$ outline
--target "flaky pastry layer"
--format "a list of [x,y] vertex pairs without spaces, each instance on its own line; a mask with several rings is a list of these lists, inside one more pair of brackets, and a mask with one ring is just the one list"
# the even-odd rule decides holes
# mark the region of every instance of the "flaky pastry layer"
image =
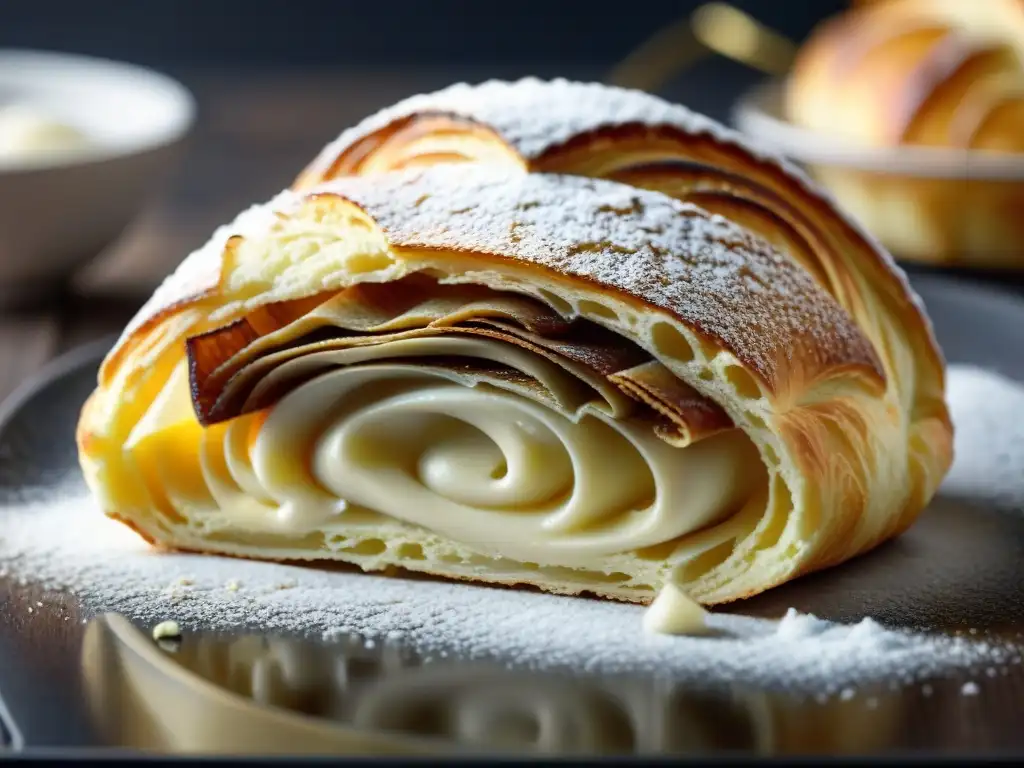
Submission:
[[[845,560],[904,530],[930,498],[951,461],[951,435],[934,345],[912,346],[930,333],[895,273],[872,292],[858,289],[868,277],[830,255],[826,235],[766,189],[737,178],[731,184],[782,208],[796,222],[767,240],[723,216],[639,186],[480,162],[339,178],[287,193],[242,215],[186,260],[143,309],[109,357],[79,422],[78,441],[85,477],[104,510],[162,546],[273,559],[334,559],[377,570],[395,565],[453,578],[531,584],[556,592],[584,592],[646,603],[670,580],[707,604],[758,593],[807,571]],[[766,225],[762,207],[737,206],[735,220]],[[650,172],[644,184],[679,185],[680,175]]]
[[468,162],[519,171],[560,173],[612,179],[643,189],[655,190],[721,215],[763,239],[807,270],[853,317],[881,357],[890,387],[898,389],[901,406],[949,425],[944,402],[944,365],[925,311],[888,253],[819,187],[793,165],[754,146],[743,137],[700,114],[639,91],[563,80],[545,81],[529,78],[515,82],[491,81],[478,85],[460,84],[400,101],[353,126],[327,145],[294,182],[295,191],[347,175],[364,175],[411,167]]

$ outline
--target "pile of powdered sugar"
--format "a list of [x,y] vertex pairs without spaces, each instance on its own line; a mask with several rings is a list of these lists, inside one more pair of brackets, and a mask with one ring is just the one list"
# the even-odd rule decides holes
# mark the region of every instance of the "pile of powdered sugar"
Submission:
[[[173,618],[185,629],[254,628],[331,637],[349,633],[400,643],[424,654],[485,658],[530,668],[569,669],[607,673],[650,673],[708,685],[736,683],[847,695],[851,687],[882,679],[910,683],[949,671],[975,668],[1003,669],[1022,660],[1016,648],[977,639],[919,634],[886,628],[869,619],[847,626],[791,611],[778,622],[715,612],[707,623],[721,632],[716,637],[676,637],[649,635],[642,630],[643,607],[458,583],[386,577],[210,556],[156,553],[126,528],[99,515],[78,481],[62,492],[4,509],[0,537],[0,566],[9,578],[75,593],[89,612],[116,611],[149,625]],[[998,451],[1024,468],[1024,451],[1019,443],[996,435],[1016,428],[1007,416],[1024,393],[1013,385],[978,371],[953,369],[949,379],[954,418],[961,422],[958,464],[948,483],[962,491],[974,486],[976,472],[992,465],[970,451]]]
[[955,462],[943,485],[944,492],[967,498],[998,504],[1003,507],[1024,508],[1024,420],[1024,386],[1006,377],[977,367],[956,365],[950,367],[947,382],[947,397],[955,429],[954,444]]
[[155,553],[125,527],[101,517],[85,498],[74,496],[5,510],[0,543],[0,558],[11,575],[57,589],[73,589],[90,611],[116,611],[150,624],[173,618],[187,628],[255,628],[331,636],[348,632],[403,643],[423,653],[492,659],[531,668],[557,668],[609,673],[657,673],[706,683],[735,682],[803,688],[852,685],[868,679],[900,677],[908,682],[953,667],[1014,662],[1014,651],[959,638],[927,637],[889,630],[868,619],[854,625],[840,625],[792,612],[779,622],[718,613],[710,616],[707,623],[723,633],[717,637],[675,637],[647,635],[641,627],[642,607],[463,584],[377,576],[200,555]]

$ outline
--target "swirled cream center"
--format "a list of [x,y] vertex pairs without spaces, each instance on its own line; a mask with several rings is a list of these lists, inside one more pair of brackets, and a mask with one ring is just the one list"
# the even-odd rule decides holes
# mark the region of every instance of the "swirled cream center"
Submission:
[[[319,530],[368,509],[493,554],[525,561],[579,561],[658,544],[715,523],[736,510],[750,494],[759,476],[750,469],[760,464],[755,449],[738,429],[715,435],[681,449],[658,439],[647,420],[615,417],[606,404],[556,364],[498,340],[448,337],[410,339],[385,345],[309,354],[280,367],[262,381],[252,396],[284,379],[322,369],[275,404],[251,441],[252,422],[244,417],[230,422],[222,434],[207,430],[202,457],[203,475],[220,508],[245,526],[296,534]],[[498,376],[484,364],[476,368],[429,364],[442,357],[500,364]],[[395,357],[428,358],[426,363],[395,361]],[[254,513],[252,499],[262,508]]]
[[[189,536],[244,542],[244,547],[284,558],[336,547],[372,567],[419,557],[423,570],[469,576],[492,561],[502,574],[542,571],[550,587],[619,578],[628,562],[647,563],[646,584],[671,583],[690,550],[680,551],[682,537],[705,530],[763,502],[767,471],[753,442],[728,417],[627,338],[593,325],[573,324],[531,299],[422,282],[341,293],[278,330],[239,337],[228,326],[193,348],[124,445],[173,525],[183,523]],[[679,615],[700,615],[678,590],[661,595],[646,625],[655,631],[678,633],[702,629]]]

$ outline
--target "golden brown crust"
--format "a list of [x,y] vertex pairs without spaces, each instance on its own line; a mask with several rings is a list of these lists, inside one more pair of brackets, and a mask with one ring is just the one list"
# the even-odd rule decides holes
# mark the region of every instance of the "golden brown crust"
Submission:
[[[351,133],[347,142],[340,145],[337,153],[324,150],[300,175],[293,188],[298,189],[307,188],[331,179],[374,171],[372,163],[376,156],[387,152],[390,145],[401,147],[425,137],[438,135],[457,136],[464,141],[475,136],[482,141],[504,145],[505,159],[510,165],[523,167],[523,161],[515,149],[490,127],[469,115],[432,108],[398,116],[382,125],[378,130],[360,130],[358,125]],[[432,153],[425,159],[431,164],[462,159],[462,153],[449,152],[444,154]],[[391,170],[400,170],[408,164],[399,161],[388,164]]]
[[534,173],[512,177],[482,169],[439,167],[412,174],[390,174],[334,180],[325,189],[358,205],[382,228],[394,249],[470,252],[476,257],[513,260],[560,279],[569,278],[672,315],[699,334],[730,351],[773,390],[788,371],[787,361],[799,357],[807,367],[808,383],[839,368],[860,368],[882,382],[885,376],[874,350],[849,316],[795,264],[725,220],[662,195],[600,180]]
[[[724,219],[656,193],[599,180],[534,173],[509,177],[485,167],[459,168],[440,166],[419,171],[342,179],[321,186],[312,199],[343,198],[364,209],[396,249],[466,252],[482,258],[516,262],[560,280],[578,281],[672,315],[705,338],[728,349],[773,391],[785,377],[794,358],[800,361],[808,383],[838,370],[859,369],[880,383],[886,377],[874,349],[845,311],[795,264]],[[156,294],[179,294],[196,288],[194,262],[201,266],[218,257],[205,249],[192,255]],[[122,338],[129,339],[187,302],[178,299],[127,330]],[[241,239],[236,235],[226,242],[223,259],[228,261]],[[201,297],[217,290],[208,285],[197,294]],[[110,366],[120,352],[116,349],[106,363]]]
[[[752,150],[736,134],[705,118],[641,92],[563,81],[544,82],[529,79],[515,83],[492,82],[477,86],[461,85],[405,100],[350,129],[324,150],[296,186],[303,187],[330,177],[329,169],[338,167],[338,158],[353,152],[363,162],[381,150],[384,138],[400,134],[395,125],[420,137],[424,131],[471,131],[500,141],[510,164],[593,175],[584,168],[574,171],[580,160],[610,149],[622,155],[618,166],[607,168],[607,173],[620,173],[639,163],[633,158],[638,145],[659,150],[654,157],[690,159],[715,172],[743,177],[806,210],[822,223],[803,230],[813,232],[833,227],[853,243],[870,281],[877,281],[887,298],[905,318],[909,331],[917,337],[913,348],[935,375],[941,376],[942,362],[928,322],[917,299],[891,260],[854,224],[842,216],[822,193],[799,171],[780,160]],[[250,209],[233,227],[223,228],[214,239],[173,274],[134,319],[103,366],[102,378],[108,377],[135,336],[184,307],[199,303],[218,289],[223,264],[230,264],[235,232],[262,225],[275,211],[299,204],[299,194],[285,192],[270,207]],[[825,255],[832,281],[830,292],[849,309],[846,293],[856,294],[833,255]],[[775,366],[762,359],[761,373]],[[344,170],[359,170],[350,163]]]
[[[437,128],[446,117],[445,129],[474,137],[459,145],[462,161],[524,167],[530,170],[613,178],[689,200],[691,192],[712,188],[765,206],[780,220],[778,226],[752,230],[772,241],[780,227],[793,226],[811,243],[818,265],[804,264],[817,278],[827,272],[829,292],[858,319],[858,302],[865,286],[857,285],[856,274],[876,288],[885,308],[898,316],[922,367],[941,382],[944,363],[920,302],[888,254],[799,170],[782,159],[752,148],[741,136],[708,119],[645,93],[593,84],[528,79],[512,83],[493,81],[475,86],[461,84],[404,100],[362,121],[330,142],[293,185],[298,190],[334,177],[335,173],[373,173],[411,163],[419,150],[427,151],[432,147],[401,140],[402,132],[422,120]],[[700,166],[700,182],[691,190],[696,172],[685,164]],[[634,169],[658,166],[649,174]],[[678,165],[675,174],[663,164]]]
[[830,273],[827,262],[828,246],[816,233],[808,214],[769,189],[738,174],[711,169],[701,164],[682,161],[664,162],[634,165],[610,174],[610,179],[642,188],[652,189],[692,203],[712,213],[718,213],[776,244],[781,241],[784,250],[802,266],[826,290],[834,289],[834,276]]
[[[892,0],[859,6],[823,22],[803,45],[787,81],[785,108],[792,122],[849,144],[873,169],[863,169],[847,162],[827,163],[812,169],[846,208],[902,259],[928,263],[1002,269],[1020,268],[1020,185],[1014,182],[1024,148],[1024,4],[1018,0],[967,2],[963,0]],[[867,162],[876,149],[887,151],[909,148],[903,170]],[[936,163],[918,152],[924,146]]]

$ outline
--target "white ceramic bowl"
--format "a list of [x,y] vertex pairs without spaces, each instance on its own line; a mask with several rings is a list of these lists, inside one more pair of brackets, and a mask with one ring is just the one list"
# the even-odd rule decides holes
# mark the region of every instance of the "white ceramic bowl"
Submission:
[[782,83],[772,82],[756,88],[739,100],[733,114],[737,127],[763,145],[805,166],[834,196],[843,207],[881,240],[898,258],[934,266],[1024,270],[1024,155],[910,146],[887,148],[862,147],[791,124],[782,113]]
[[0,304],[8,305],[44,295],[116,240],[166,177],[195,119],[195,102],[187,90],[172,79],[142,67],[83,56],[36,51],[0,50],[0,104],[16,104],[42,111],[90,136],[90,147],[74,154],[0,160]]

